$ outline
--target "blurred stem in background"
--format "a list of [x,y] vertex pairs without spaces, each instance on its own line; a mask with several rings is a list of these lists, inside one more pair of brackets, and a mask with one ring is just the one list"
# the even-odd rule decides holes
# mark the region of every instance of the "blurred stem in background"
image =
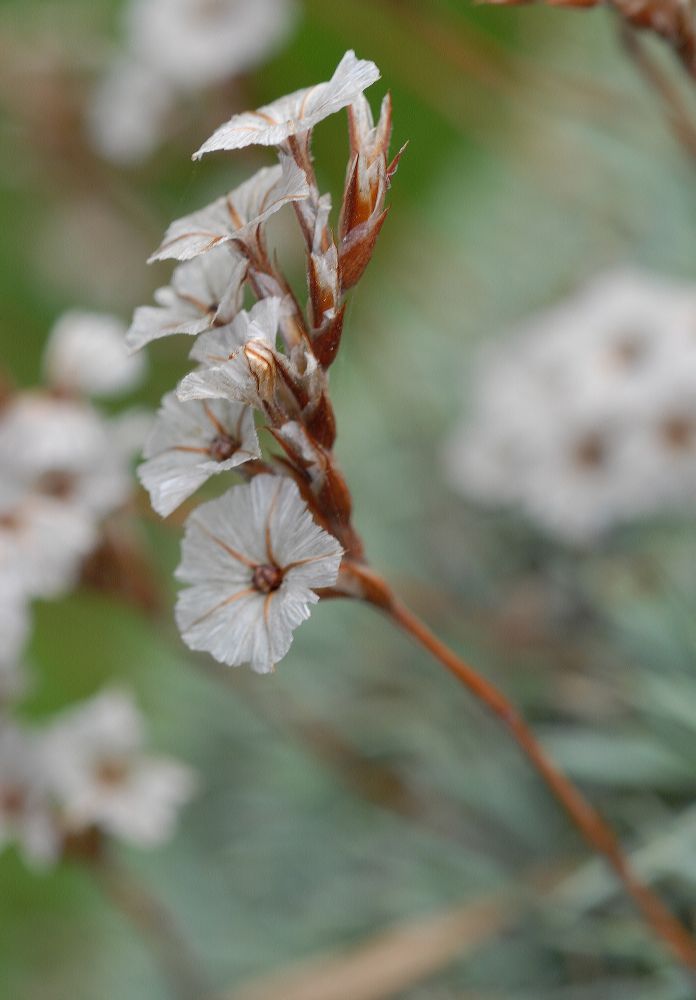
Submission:
[[160,969],[173,997],[177,1000],[200,1000],[212,993],[210,984],[176,922],[160,900],[156,898],[140,880],[111,854],[102,849],[83,860],[108,901],[129,921],[151,953]]

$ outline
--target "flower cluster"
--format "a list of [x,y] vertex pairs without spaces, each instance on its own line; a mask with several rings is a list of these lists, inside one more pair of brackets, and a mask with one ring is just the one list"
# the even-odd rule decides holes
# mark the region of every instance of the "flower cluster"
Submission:
[[90,396],[114,396],[132,389],[144,372],[143,358],[128,353],[124,343],[125,325],[112,316],[74,311],[66,314],[53,327],[44,354],[45,385],[40,389],[19,392],[7,387],[0,401],[0,625],[3,640],[0,652],[0,848],[15,841],[31,864],[48,864],[71,852],[82,838],[89,837],[93,846],[105,834],[147,846],[168,838],[179,806],[190,796],[194,782],[189,769],[175,762],[143,754],[143,722],[129,694],[108,690],[40,726],[30,727],[18,720],[16,705],[26,687],[21,655],[29,632],[31,600],[59,597],[77,583],[86,560],[102,541],[105,521],[125,506],[134,491],[130,459],[140,446],[144,430],[142,415],[129,413],[106,419],[89,400]]
[[692,503],[696,494],[696,289],[640,272],[620,271],[604,274],[571,299],[529,322],[525,329],[484,355],[475,383],[473,413],[454,434],[445,454],[450,481],[468,496],[486,504],[517,504],[546,532],[569,542],[591,542],[613,525]]
[[130,461],[140,445],[144,431],[142,415],[130,411],[108,420],[91,402],[88,396],[113,396],[129,390],[145,372],[141,358],[130,356],[123,346],[124,325],[112,316],[70,311],[57,322],[47,342],[44,358],[45,386],[34,390],[16,391],[6,386],[0,401],[0,617],[4,639],[0,653],[0,702],[21,687],[21,653],[29,625],[29,609],[32,599],[57,597],[76,583],[85,560],[100,545],[104,520],[125,505],[133,491]]
[[126,45],[95,92],[89,115],[90,134],[96,149],[110,160],[123,163],[138,163],[151,154],[162,139],[181,97],[243,73],[269,57],[287,37],[295,20],[296,8],[294,0],[130,0],[126,10],[125,27]]
[[[347,52],[329,81],[294,93],[256,111],[236,115],[203,144],[195,158],[215,150],[238,149],[252,144],[277,147],[278,161],[206,207],[172,223],[151,260],[179,260],[170,285],[156,292],[156,305],[137,309],[127,339],[132,350],[166,334],[181,333],[196,337],[190,356],[198,364],[164,400],[146,446],[140,476],[158,513],[168,515],[213,475],[233,470],[248,482],[199,507],[189,518],[178,579],[189,585],[180,595],[176,615],[184,639],[192,649],[208,651],[228,665],[248,663],[258,672],[268,672],[288,650],[294,630],[320,595],[335,592],[341,563],[361,561],[362,547],[351,525],[351,497],[334,457],[335,422],[328,389],[328,372],[341,342],[346,292],[356,284],[370,259],[385,216],[385,196],[398,159],[388,162],[392,106],[386,97],[376,126],[362,91],[380,77],[375,65]],[[350,153],[336,237],[330,226],[331,197],[318,191],[311,154],[312,130],[323,118],[348,107]],[[294,207],[306,247],[308,300],[304,309],[266,246],[264,225],[275,212],[290,204]],[[253,411],[263,420],[268,454],[263,453]],[[245,286],[258,300],[248,311],[242,307]]]
[[159,844],[170,838],[179,808],[190,798],[196,783],[190,768],[166,757],[147,755],[143,749],[144,738],[142,718],[129,693],[116,689],[101,692],[84,703],[65,711],[41,727],[31,727],[0,715],[0,848],[15,842],[29,863],[46,866],[75,850],[87,836],[95,843],[105,835],[148,848]]

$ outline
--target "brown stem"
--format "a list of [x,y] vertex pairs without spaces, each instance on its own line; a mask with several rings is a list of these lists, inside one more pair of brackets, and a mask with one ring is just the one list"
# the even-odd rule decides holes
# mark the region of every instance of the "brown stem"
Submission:
[[451,672],[474,696],[500,719],[590,846],[605,858],[635,903],[648,925],[687,969],[696,975],[696,941],[666,907],[650,887],[642,883],[631,867],[609,825],[548,756],[530,728],[505,695],[439,640],[422,621],[388,591],[383,582],[369,574],[369,586],[374,587],[376,580],[383,584],[371,593],[365,590],[366,599],[379,608]]
[[101,851],[96,858],[90,859],[89,866],[105,896],[126,918],[141,936],[156,960],[175,1000],[198,1000],[211,994],[211,989],[204,974],[193,957],[189,946],[169,913],[162,904],[133,874]]

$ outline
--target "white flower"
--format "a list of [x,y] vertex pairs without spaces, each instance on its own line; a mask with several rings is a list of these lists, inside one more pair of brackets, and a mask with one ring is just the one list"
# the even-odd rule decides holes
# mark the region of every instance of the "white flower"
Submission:
[[166,231],[164,239],[157,251],[149,257],[150,262],[169,258],[186,260],[228,243],[241,243],[253,237],[261,224],[284,205],[307,197],[309,190],[304,172],[290,158],[285,157],[279,165],[261,169],[248,180],[229,193],[201,210],[173,222]]
[[342,554],[340,543],[315,523],[293,480],[261,474],[249,484],[235,487],[218,499],[200,506],[189,518],[177,578],[192,585],[180,593],[176,610],[177,621],[184,640],[191,649],[208,651],[218,660],[231,666],[249,663],[256,672],[267,673],[289,651],[293,630],[309,616],[309,607],[319,599],[314,589],[332,586],[336,581]]
[[120,319],[111,315],[76,310],[64,314],[55,324],[49,336],[44,353],[44,370],[49,383],[60,390],[96,396],[110,396],[127,392],[138,384],[146,370],[144,357],[133,356],[128,353],[124,339],[126,328]]
[[195,492],[211,475],[232,469],[245,462],[261,455],[254,423],[253,411],[244,404],[223,400],[181,402],[172,391],[166,395],[144,449],[145,462],[139,467],[138,473],[141,481],[150,494],[153,508],[163,516],[167,516],[185,499]]
[[126,343],[131,350],[137,350],[152,340],[173,334],[196,335],[212,327],[229,323],[241,308],[244,282],[248,262],[232,253],[228,245],[176,266],[171,284],[155,291],[156,306],[144,306],[136,309],[131,326],[126,337]]
[[193,774],[189,768],[171,759],[143,754],[143,720],[130,696],[124,692],[112,690],[101,693],[79,706],[66,712],[55,721],[45,735],[45,754],[49,785],[60,807],[62,821],[69,831],[76,832],[95,826],[108,833],[142,846],[156,846],[171,837],[179,808],[192,796],[195,785]]
[[0,704],[21,695],[25,689],[25,675],[21,665],[21,656],[28,634],[30,625],[28,598],[15,577],[0,572],[0,634],[2,641],[0,648]]
[[186,90],[203,87],[247,70],[272,54],[286,38],[293,24],[296,7],[290,0],[131,0],[127,16],[128,39],[131,50],[146,64],[172,85]]
[[379,79],[379,71],[373,62],[357,59],[352,50],[345,53],[330,81],[297,91],[255,111],[235,115],[206,141],[194,155],[194,160],[211,151],[237,149],[253,144],[279,145],[292,136],[312,128],[320,121],[350,104],[369,86]]
[[263,402],[273,395],[277,366],[288,362],[275,351],[278,327],[285,308],[284,301],[277,298],[269,298],[259,301],[249,312],[241,311],[230,326],[201,335],[190,355],[209,366],[190,373],[180,383],[177,392],[181,400],[226,398],[262,408]]
[[696,289],[649,275],[624,270],[603,275],[575,296],[527,324],[524,330],[485,355],[477,376],[472,417],[454,434],[445,454],[449,479],[463,493],[485,503],[518,504],[550,535],[574,542],[592,542],[614,525],[664,509],[693,504],[696,496],[696,301]]
[[54,815],[51,809],[46,787],[44,763],[38,739],[0,714],[0,848],[9,843],[16,841],[27,861],[35,866],[45,866],[56,859],[60,849],[60,839]]
[[0,487],[0,579],[9,579],[28,595],[49,598],[63,593],[75,583],[83,560],[93,549],[98,541],[95,525],[80,508],[51,498]]
[[126,55],[114,62],[93,92],[87,111],[87,130],[92,146],[103,158],[120,165],[136,165],[147,159],[161,143],[174,108],[175,96],[171,88],[148,62]]
[[0,468],[7,470],[7,475],[42,497],[47,497],[98,518],[111,512],[123,504],[132,491],[132,480],[128,464],[129,457],[119,443],[120,421],[108,423],[89,403],[38,393],[23,393],[0,416]]

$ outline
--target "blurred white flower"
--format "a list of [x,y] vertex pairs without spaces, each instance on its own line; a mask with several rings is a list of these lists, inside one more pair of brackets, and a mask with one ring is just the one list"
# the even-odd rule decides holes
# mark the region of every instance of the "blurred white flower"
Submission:
[[126,36],[124,46],[94,90],[87,112],[87,131],[95,150],[107,159],[121,165],[136,165],[147,159],[165,138],[183,95],[229,79],[250,69],[274,53],[287,38],[296,19],[297,6],[294,0],[131,0],[126,9]]
[[44,353],[44,371],[48,383],[59,390],[92,396],[111,396],[125,393],[136,387],[144,375],[146,364],[144,357],[129,354],[125,342],[126,325],[113,315],[74,310],[64,314],[55,324],[49,336]]
[[22,588],[15,575],[0,570],[0,635],[2,639],[0,646],[0,705],[20,696],[26,690],[26,678],[22,663],[22,654],[29,632],[30,620],[28,596]]
[[106,159],[120,165],[131,166],[142,162],[152,154],[164,138],[176,104],[176,96],[169,83],[147,62],[126,54],[116,60],[96,87],[88,106],[87,119],[87,132],[94,149]]
[[0,714],[0,849],[10,843],[16,842],[26,860],[33,866],[46,866],[57,858],[60,846],[60,837],[46,788],[44,760],[39,739]]
[[80,508],[49,497],[42,497],[29,492],[23,494],[15,489],[5,489],[0,486],[0,579],[9,579],[28,595],[47,598],[59,596],[76,583],[83,559],[94,549],[98,537],[95,525]]
[[188,767],[168,758],[143,753],[144,734],[142,718],[132,698],[124,692],[111,690],[99,694],[76,708],[66,711],[54,721],[44,735],[44,754],[49,786],[59,806],[62,821],[68,832],[78,832],[95,826],[107,833],[142,846],[155,846],[167,840],[172,834],[179,810],[190,798],[195,788],[194,774]]
[[167,516],[184,500],[191,495],[212,475],[235,468],[245,462],[261,456],[252,409],[240,403],[226,400],[194,401],[181,402],[173,391],[165,396],[144,450],[145,462],[137,469],[141,481],[150,494],[152,506],[161,516]]
[[379,79],[379,71],[372,61],[356,59],[353,51],[349,50],[344,55],[330,80],[292,93],[254,111],[235,115],[209,138],[193,156],[198,159],[210,151],[238,149],[252,144],[279,145],[292,136],[312,128],[319,122],[350,104],[369,86]]
[[87,402],[51,396],[43,393],[26,392],[20,395],[0,415],[0,467],[8,479],[34,493],[37,499],[50,499],[63,506],[74,508],[83,518],[86,514],[98,519],[115,510],[125,502],[132,491],[132,478],[129,467],[129,457],[119,442],[120,426],[118,420],[112,423],[104,418]]
[[320,600],[314,590],[335,584],[343,552],[337,540],[315,523],[293,480],[261,474],[246,485],[234,487],[218,499],[200,506],[189,518],[177,577],[191,586],[180,593],[175,612],[184,641],[191,649],[208,651],[219,661],[233,666],[249,663],[256,672],[267,673],[289,651],[293,630],[309,616],[310,606]]
[[666,509],[695,503],[696,493],[696,288],[622,269],[602,276],[573,298],[527,324],[520,333],[485,353],[477,373],[471,417],[455,432],[446,450],[447,475],[454,486],[482,503],[518,505],[550,534],[572,542],[591,542],[615,524]]
[[234,255],[229,246],[224,246],[181,264],[175,268],[170,285],[155,291],[156,306],[143,306],[136,309],[126,340],[127,346],[136,351],[154,339],[174,334],[197,335],[214,325],[220,326],[230,322],[241,307],[247,264],[245,260]]
[[222,245],[235,242],[243,243],[254,238],[261,224],[286,204],[307,197],[309,190],[304,172],[289,158],[285,157],[279,165],[263,168],[235,189],[199,211],[175,221],[168,227],[161,245],[149,258],[149,262],[166,259],[188,260]]
[[132,0],[126,12],[129,48],[142,62],[175,87],[190,90],[204,87],[246,71],[271,55],[286,39],[295,21],[296,5],[290,0]]

